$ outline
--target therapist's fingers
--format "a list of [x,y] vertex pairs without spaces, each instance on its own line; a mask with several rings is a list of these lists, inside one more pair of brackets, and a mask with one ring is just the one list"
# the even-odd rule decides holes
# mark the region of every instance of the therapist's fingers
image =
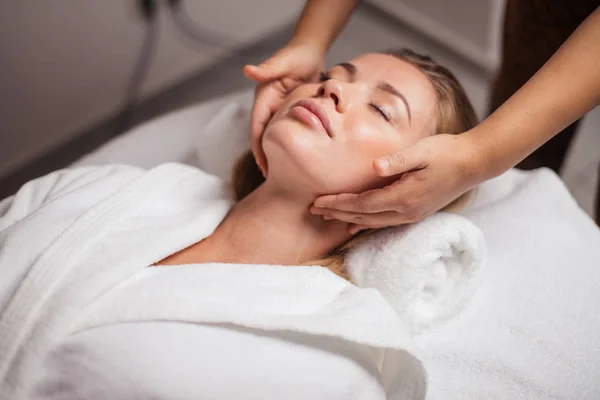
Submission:
[[256,163],[263,176],[266,178],[267,174],[267,166],[266,157],[263,149],[261,143],[261,139],[260,137],[256,139],[252,138],[251,149]]
[[310,44],[297,44],[295,45],[288,45],[282,48],[264,62],[257,66],[253,65],[246,65],[244,68],[244,73],[246,77],[257,82],[262,83],[286,77],[303,82],[311,80],[322,68],[324,54],[317,48]]
[[354,235],[363,230],[372,229],[374,228],[365,225],[353,224],[349,224],[348,228],[348,232],[352,235]]
[[427,167],[428,152],[427,143],[423,141],[418,141],[403,149],[386,155],[375,160],[373,167],[376,173],[380,176],[384,177],[401,174],[413,170],[422,169]]
[[358,213],[343,211],[332,209],[320,209],[313,206],[310,211],[314,214],[321,215],[323,219],[328,220],[334,219],[363,227],[363,229],[367,228],[381,228],[387,226],[394,225],[398,216],[396,212],[391,211],[369,214]]
[[359,194],[346,193],[333,195],[325,195],[317,198],[314,203],[315,208],[334,209],[356,213],[376,213],[395,210],[398,202],[397,198],[394,192],[394,184],[382,188],[370,190]]
[[277,81],[270,82],[258,85],[255,92],[255,99],[251,114],[251,147],[257,163],[263,174],[266,177],[268,167],[267,162],[262,145],[262,138],[266,127],[273,115],[280,107],[287,93],[281,82]]
[[246,65],[243,69],[244,74],[247,78],[256,82],[265,82],[276,79],[282,74],[280,70],[279,72],[275,69],[267,66],[262,65],[258,66],[250,65]]
[[285,55],[285,53],[281,53],[273,56],[258,66],[252,65],[248,65],[244,66],[243,71],[246,77],[257,82],[268,82],[279,78],[291,72],[290,60]]
[[262,137],[266,126],[270,120],[274,112],[279,106],[282,100],[276,89],[272,84],[261,84],[256,88],[255,100],[251,115],[251,148],[257,164],[265,177],[267,172],[266,158],[262,146]]
[[267,174],[266,157],[263,150],[261,146],[253,143],[252,146],[252,152],[256,163],[264,178],[265,176],[266,179]]

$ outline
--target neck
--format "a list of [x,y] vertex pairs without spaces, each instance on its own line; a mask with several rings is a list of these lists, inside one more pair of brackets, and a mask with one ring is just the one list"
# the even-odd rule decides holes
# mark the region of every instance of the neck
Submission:
[[213,262],[258,264],[297,265],[321,258],[346,241],[351,237],[347,230],[348,224],[333,220],[325,221],[320,216],[309,214],[309,207],[317,196],[309,196],[299,197],[297,193],[291,193],[275,189],[268,180],[244,199],[235,205],[213,234],[202,242],[204,244],[202,252]]

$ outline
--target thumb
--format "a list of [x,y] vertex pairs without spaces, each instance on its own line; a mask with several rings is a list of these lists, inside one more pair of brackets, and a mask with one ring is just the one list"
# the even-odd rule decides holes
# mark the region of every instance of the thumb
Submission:
[[258,66],[252,65],[246,65],[243,70],[246,77],[257,82],[267,82],[278,78],[287,73],[288,66],[286,61],[279,58],[271,58]]
[[424,155],[422,139],[416,142],[399,151],[388,154],[374,161],[374,166],[375,172],[380,176],[385,177],[399,174],[416,169],[424,168],[427,164]]

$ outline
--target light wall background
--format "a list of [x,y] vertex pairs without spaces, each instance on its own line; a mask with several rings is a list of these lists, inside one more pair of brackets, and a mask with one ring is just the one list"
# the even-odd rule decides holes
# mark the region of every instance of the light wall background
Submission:
[[[20,0],[0,2],[0,178],[42,154],[51,151],[79,133],[116,113],[123,104],[127,85],[143,40],[144,22],[137,10],[135,0],[65,0],[55,1]],[[205,28],[228,35],[241,45],[253,42],[296,19],[304,0],[187,0],[186,5],[194,20]],[[160,13],[160,39],[157,53],[142,91],[142,99],[159,92],[216,62],[226,54],[221,50],[201,48],[182,39],[163,9]]]

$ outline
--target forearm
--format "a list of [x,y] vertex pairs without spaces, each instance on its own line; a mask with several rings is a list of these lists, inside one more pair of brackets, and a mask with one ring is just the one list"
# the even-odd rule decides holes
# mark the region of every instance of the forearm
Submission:
[[358,4],[359,0],[308,0],[301,15],[292,38],[289,44],[300,44],[311,43],[318,47],[324,54],[343,28]]
[[567,126],[595,107],[600,103],[600,9],[591,14],[542,68],[520,89],[496,111],[479,125],[467,133],[471,136],[481,154],[482,178],[487,179],[498,175],[515,165]]

